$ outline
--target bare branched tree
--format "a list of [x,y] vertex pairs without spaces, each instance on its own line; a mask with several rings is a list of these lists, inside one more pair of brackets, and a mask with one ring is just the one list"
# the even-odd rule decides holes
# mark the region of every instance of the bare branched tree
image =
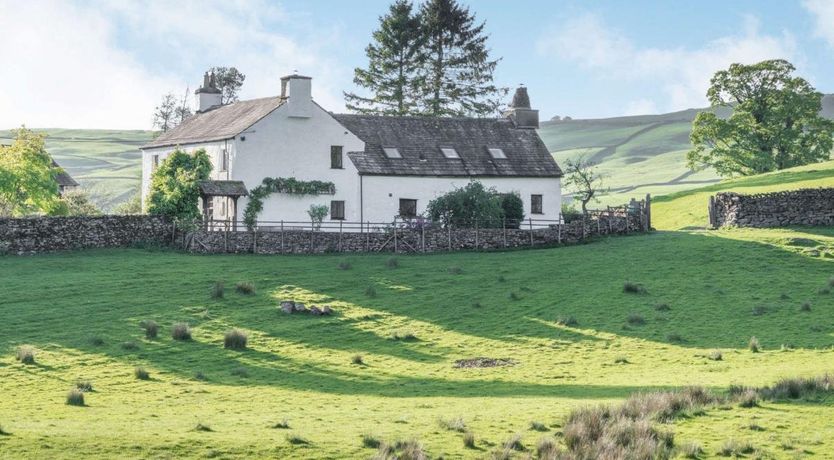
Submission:
[[566,185],[576,188],[576,194],[581,203],[583,216],[587,216],[587,207],[588,203],[597,199],[597,195],[603,191],[603,176],[597,170],[597,165],[585,156],[579,156],[579,157],[565,161]]
[[160,129],[164,133],[176,126],[178,121],[177,116],[178,101],[173,94],[170,93],[163,96],[162,101],[154,110],[153,119],[153,126]]

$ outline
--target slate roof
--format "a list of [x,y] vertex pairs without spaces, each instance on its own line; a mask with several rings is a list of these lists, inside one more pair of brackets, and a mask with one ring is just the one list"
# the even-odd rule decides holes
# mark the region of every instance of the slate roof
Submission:
[[248,196],[248,192],[243,182],[241,181],[232,181],[211,180],[207,181],[202,181],[198,183],[201,195],[206,196]]
[[[74,180],[64,169],[61,169],[61,172],[56,175],[56,180],[59,186],[64,187],[76,187],[80,184]],[[59,164],[53,160],[51,165],[56,168],[61,168]]]
[[164,133],[149,143],[141,147],[142,149],[217,141],[233,138],[279,107],[285,100],[277,96],[236,102],[231,104],[211,108],[206,111],[195,114],[176,127]]
[[[348,152],[349,157],[362,175],[469,176],[562,177],[562,172],[535,130],[518,128],[509,119],[398,117],[334,114],[335,119],[365,142],[365,150],[361,152]],[[396,147],[402,155],[401,159],[389,159],[382,150],[387,147]],[[454,147],[460,159],[447,159],[441,151],[440,147]],[[502,148],[507,159],[493,159],[487,148]]]

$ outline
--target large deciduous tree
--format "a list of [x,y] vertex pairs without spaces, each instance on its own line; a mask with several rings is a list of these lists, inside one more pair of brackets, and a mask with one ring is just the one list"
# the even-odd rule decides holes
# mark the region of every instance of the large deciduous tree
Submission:
[[712,112],[701,112],[694,121],[691,134],[692,150],[686,154],[690,168],[711,166],[722,176],[757,174],[820,161],[828,159],[833,145],[834,123],[820,116],[822,94],[818,92],[803,78],[792,76],[795,66],[784,60],[768,60],[753,65],[733,64],[728,69],[717,72],[712,79],[707,96],[713,107],[732,106],[733,112],[727,119],[722,119]]
[[379,18],[380,28],[373,32],[373,42],[367,46],[365,51],[369,61],[367,68],[356,68],[354,72],[354,84],[370,92],[369,96],[361,96],[355,93],[344,92],[347,109],[357,113],[380,115],[414,115],[419,113],[419,104],[417,92],[421,85],[421,78],[418,72],[424,63],[425,57],[423,47],[424,41],[419,14],[414,13],[412,3],[407,0],[398,0],[391,5],[387,14]]
[[44,136],[22,127],[12,132],[16,138],[11,146],[0,146],[0,215],[14,217],[43,213],[50,214],[62,214],[66,211],[58,193],[58,184],[55,178],[62,170],[55,166],[45,147]]
[[496,113],[507,90],[496,86],[493,82],[493,73],[500,59],[491,60],[486,44],[488,37],[484,32],[485,23],[477,24],[474,14],[454,0],[427,0],[420,9],[425,39],[425,51],[427,55],[423,69],[421,102],[426,114],[433,116],[484,116]]
[[224,105],[238,101],[239,92],[245,80],[246,76],[233,66],[229,67],[218,66],[209,68],[209,73],[214,73],[216,86],[221,92],[221,104]]
[[199,198],[199,182],[209,179],[212,168],[211,161],[204,149],[200,149],[190,155],[181,150],[177,149],[168,156],[159,166],[152,176],[147,208],[149,214],[164,215],[185,221],[197,220],[201,215],[198,204]]

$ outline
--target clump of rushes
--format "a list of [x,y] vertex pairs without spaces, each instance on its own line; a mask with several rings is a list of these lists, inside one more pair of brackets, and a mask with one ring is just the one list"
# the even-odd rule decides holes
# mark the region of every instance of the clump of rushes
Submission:
[[73,406],[85,406],[84,392],[77,388],[72,388],[68,393],[66,399],[66,404]]
[[94,336],[89,339],[91,345],[96,346],[101,346],[105,344],[104,339],[98,336]]
[[144,320],[140,323],[140,327],[144,328],[145,334],[146,339],[153,339],[157,338],[159,329],[159,325],[155,321],[151,320]]
[[561,316],[557,318],[556,323],[561,326],[572,327],[577,326],[578,322],[576,318],[572,316],[568,315],[569,316]]
[[645,288],[641,284],[629,281],[626,281],[623,286],[623,292],[628,293],[638,294],[642,294],[647,292]]
[[463,443],[466,448],[473,449],[476,447],[476,439],[474,433],[470,431],[466,431],[463,435]]
[[641,315],[636,313],[632,313],[628,315],[627,320],[628,324],[633,325],[644,325],[646,321],[644,317]]
[[515,291],[511,291],[508,296],[510,300],[515,300],[513,301],[520,300],[521,298],[521,296],[517,293]]
[[90,380],[79,380],[76,384],[76,388],[83,392],[92,392],[93,390],[93,386]]
[[226,332],[224,338],[224,348],[229,349],[237,350],[241,350],[246,349],[247,345],[248,338],[246,333],[238,329],[233,329]]
[[190,326],[186,323],[181,322],[173,325],[172,332],[172,339],[177,340],[184,341],[191,340],[191,333]]
[[284,418],[279,422],[275,423],[272,427],[272,428],[277,429],[289,429],[290,427],[288,420],[288,419]]
[[311,443],[308,440],[301,436],[296,434],[288,434],[286,437],[287,442],[293,445],[306,445]]
[[809,302],[805,302],[801,305],[800,310],[801,311],[806,312],[810,312],[811,310],[811,303]]
[[370,285],[366,287],[365,291],[365,295],[372,298],[377,296],[377,292],[375,287],[372,285]]
[[629,362],[626,356],[624,356],[620,355],[622,356],[617,356],[615,359],[615,364],[629,364]]
[[548,426],[543,423],[536,421],[532,421],[530,424],[530,429],[534,431],[545,432],[543,431],[548,431]]
[[671,306],[667,303],[659,303],[654,306],[656,311],[669,311],[671,310]]
[[16,359],[23,364],[30,365],[35,364],[35,351],[33,347],[28,345],[22,345],[17,348],[16,353]]
[[240,294],[246,295],[250,295],[255,293],[255,288],[254,283],[248,282],[238,282],[235,287],[236,292]]
[[351,358],[351,360],[352,364],[357,365],[365,365],[365,363],[363,359],[363,356],[359,354],[355,355]]
[[692,441],[684,444],[680,447],[680,451],[681,455],[685,458],[692,459],[697,459],[701,457],[704,453],[703,449],[700,444],[696,441]]
[[457,417],[449,419],[440,418],[437,423],[444,429],[450,431],[454,431],[462,433],[466,431],[466,426],[465,422],[462,417]]
[[369,434],[362,434],[362,446],[366,448],[378,448],[382,443],[380,439],[377,436]]
[[397,268],[399,267],[399,263],[398,259],[394,257],[391,257],[386,260],[386,267],[391,268]]
[[127,351],[134,351],[139,349],[139,347],[137,343],[133,341],[126,341],[128,342],[124,342],[121,344],[121,348]]
[[666,340],[669,342],[678,343],[683,342],[683,339],[681,335],[677,333],[670,333],[666,335]]
[[761,349],[760,344],[758,340],[755,336],[750,338],[748,345],[749,350],[754,353],[757,353],[761,351]]
[[212,286],[210,294],[211,294],[211,298],[216,299],[222,299],[224,296],[224,283],[221,281],[216,281]]
[[136,367],[134,370],[134,375],[136,379],[141,380],[150,380],[150,376],[149,372],[142,367]]
[[398,330],[391,333],[391,339],[398,341],[416,341],[417,339],[416,335],[412,332],[407,330]]
[[195,425],[194,431],[203,432],[213,432],[213,429],[209,426],[205,424],[201,423],[197,423],[196,427]]

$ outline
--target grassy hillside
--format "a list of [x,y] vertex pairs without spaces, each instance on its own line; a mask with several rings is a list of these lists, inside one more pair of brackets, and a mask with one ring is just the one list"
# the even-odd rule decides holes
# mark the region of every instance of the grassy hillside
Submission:
[[[102,209],[109,210],[119,203],[125,201],[139,190],[141,178],[141,155],[138,147],[152,139],[152,132],[148,131],[78,130],[54,129],[36,129],[35,131],[47,134],[46,145],[47,150],[62,167],[91,194],[93,201]],[[11,133],[7,131],[0,131],[0,143],[12,143]]]
[[834,187],[834,160],[766,174],[727,180],[711,185],[668,195],[655,197],[653,201],[653,224],[656,228],[669,230],[705,228],[708,224],[708,211],[707,207],[709,196],[722,191],[730,191],[747,194],[822,187]]
[[[387,256],[204,256],[136,250],[90,251],[30,257],[0,257],[4,293],[0,302],[4,331],[0,338],[0,377],[4,392],[0,405],[0,451],[8,457],[370,458],[376,449],[363,446],[362,435],[384,440],[418,438],[434,458],[482,458],[517,433],[529,454],[541,437],[557,439],[566,415],[572,408],[618,400],[634,392],[699,384],[722,391],[730,384],[764,385],[784,376],[815,375],[834,369],[834,297],[825,289],[834,270],[830,260],[808,257],[764,233],[723,231],[706,233],[671,232],[610,239],[584,246],[528,251],[397,257],[398,267],[391,267]],[[834,398],[763,403],[758,407],[723,406],[669,424],[678,445],[697,440],[711,458],[727,439],[746,441],[775,458],[802,456],[832,457],[834,426],[819,422],[834,417]],[[335,317],[288,316],[278,311],[279,300],[288,298],[336,308]],[[465,369],[453,367],[457,360],[479,357],[511,359],[515,366]],[[224,350],[223,333],[237,327],[250,334],[248,351]],[[83,408],[65,405],[66,392],[81,379],[92,383]],[[475,448],[464,447],[461,433],[443,426],[459,417],[476,438]],[[36,365],[24,365],[14,359],[14,350],[25,343],[36,347]],[[193,341],[172,340],[171,325],[182,320],[192,325]],[[142,320],[154,320],[162,326],[159,339],[145,339],[139,325]],[[241,295],[232,289],[239,280],[255,283],[256,295]],[[208,293],[215,280],[225,281],[225,298],[213,300]],[[625,281],[644,284],[645,294],[624,293]],[[757,336],[765,351],[755,354],[746,349],[751,336]],[[834,244],[834,232],[822,229],[813,237]],[[150,372],[150,381],[133,377],[137,365]],[[724,354],[720,362],[706,358],[716,349]],[[804,231],[784,231],[782,236],[805,235]]]

